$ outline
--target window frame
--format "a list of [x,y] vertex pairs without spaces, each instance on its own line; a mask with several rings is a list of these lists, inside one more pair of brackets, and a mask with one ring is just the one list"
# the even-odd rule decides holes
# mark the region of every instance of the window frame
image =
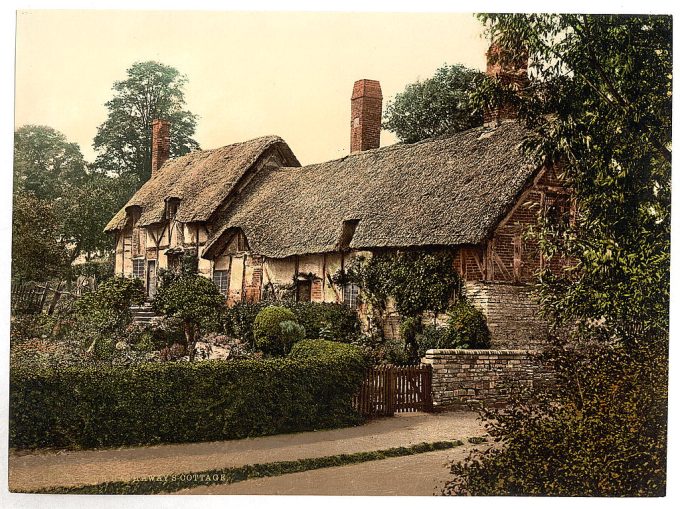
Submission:
[[356,310],[358,309],[360,288],[357,284],[350,283],[343,286],[343,303],[351,309]]
[[[228,294],[229,290],[230,270],[226,269],[213,269],[212,280],[217,287],[220,293],[226,297]],[[220,276],[220,282],[216,281],[215,276],[219,274]],[[221,284],[222,282],[224,285],[224,292],[221,285]]]
[[[137,257],[132,259],[132,277],[135,279],[139,279],[145,282],[146,274],[147,273],[146,268],[146,259],[143,257]],[[139,271],[137,269],[141,266],[141,275],[139,275]]]

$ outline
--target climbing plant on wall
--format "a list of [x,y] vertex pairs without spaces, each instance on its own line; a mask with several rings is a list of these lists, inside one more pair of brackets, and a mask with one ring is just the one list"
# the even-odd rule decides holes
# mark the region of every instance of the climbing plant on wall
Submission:
[[360,286],[362,299],[370,304],[379,322],[385,314],[389,298],[393,298],[396,311],[410,323],[403,334],[407,349],[412,357],[416,359],[418,348],[416,335],[422,328],[422,318],[425,313],[439,314],[445,312],[453,299],[460,295],[461,280],[453,265],[453,255],[447,252],[438,252],[428,253],[416,251],[377,254],[370,258],[358,257],[347,269],[344,274],[339,274],[337,278]]

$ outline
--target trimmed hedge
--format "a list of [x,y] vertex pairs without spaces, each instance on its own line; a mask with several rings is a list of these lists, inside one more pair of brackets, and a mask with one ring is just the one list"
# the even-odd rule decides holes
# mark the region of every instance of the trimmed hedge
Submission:
[[330,359],[339,357],[352,359],[352,362],[362,362],[366,364],[368,362],[362,349],[358,346],[326,340],[316,339],[306,339],[296,343],[290,352],[289,357],[304,359],[321,358],[326,358]]
[[72,368],[34,372],[18,369],[10,373],[10,446],[17,448],[52,447],[91,447],[221,440],[351,425],[360,422],[361,418],[351,407],[351,398],[360,385],[366,364],[361,356],[345,352],[340,354],[255,360],[144,364],[133,367]]

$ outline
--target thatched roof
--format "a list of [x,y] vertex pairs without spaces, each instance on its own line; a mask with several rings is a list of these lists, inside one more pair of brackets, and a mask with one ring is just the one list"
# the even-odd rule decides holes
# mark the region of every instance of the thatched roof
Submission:
[[141,214],[138,225],[144,226],[160,222],[164,219],[166,199],[180,198],[176,219],[182,222],[207,221],[234,188],[246,172],[270,149],[278,149],[283,156],[287,165],[299,167],[299,163],[285,142],[277,136],[267,136],[211,150],[197,151],[181,157],[167,161],[160,169],[155,177],[146,182],[106,226],[105,231],[111,231],[123,228],[127,221],[126,208],[136,206],[141,207]]
[[237,202],[219,230],[209,239],[204,256],[215,256],[226,236],[239,227],[243,231],[253,252],[270,257],[280,258],[298,254],[318,253],[336,250],[341,242],[345,222],[345,238],[356,227],[348,247],[357,249],[472,244],[481,242],[509,209],[535,172],[522,156],[518,146],[528,133],[517,122],[505,122],[494,129],[483,128],[473,129],[448,137],[360,152],[337,160],[296,168],[282,168],[260,173],[244,195]]

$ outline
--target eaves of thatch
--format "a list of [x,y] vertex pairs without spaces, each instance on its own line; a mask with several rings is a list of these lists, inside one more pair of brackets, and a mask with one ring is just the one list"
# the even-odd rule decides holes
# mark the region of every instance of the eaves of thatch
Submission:
[[400,144],[358,153],[333,161],[296,168],[281,168],[259,173],[209,240],[204,255],[209,258],[216,255],[228,235],[237,229],[244,232],[252,252],[274,258],[282,258],[294,255],[328,252],[340,249],[403,248],[422,246],[445,246],[480,243],[511,207],[537,169],[522,156],[520,145],[529,132],[515,121],[507,121],[494,128],[476,128],[447,137],[410,144]]
[[299,162],[285,142],[279,136],[267,136],[210,150],[198,151],[167,161],[160,169],[157,174],[143,185],[120,211],[107,224],[105,231],[114,231],[124,228],[128,220],[126,209],[136,206],[140,208],[139,226],[147,226],[164,221],[166,200],[173,198],[180,199],[176,219],[181,222],[192,222],[207,221],[229,195],[238,185],[246,173],[271,151],[277,150],[287,166],[299,166]]

